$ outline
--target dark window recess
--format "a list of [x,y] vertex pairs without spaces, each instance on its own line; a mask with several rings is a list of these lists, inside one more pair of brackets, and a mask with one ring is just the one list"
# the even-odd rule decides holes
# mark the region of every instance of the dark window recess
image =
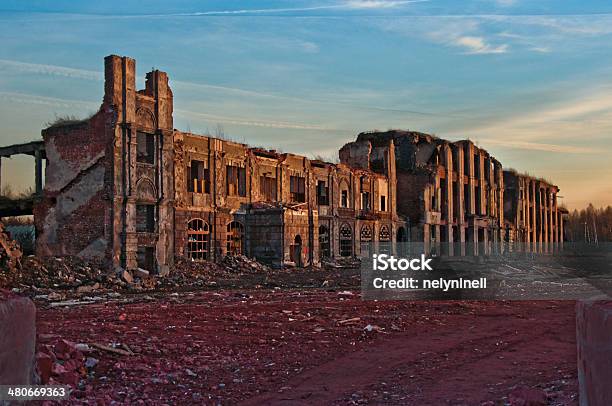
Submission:
[[363,176],[360,179],[360,191],[363,192],[369,192],[370,190],[370,183],[367,177]]
[[137,162],[151,164],[155,164],[155,136],[152,134],[141,132],[137,132]]
[[318,181],[317,186],[317,201],[318,205],[324,206],[328,206],[329,204],[329,189],[327,186],[325,181]]
[[192,160],[189,172],[188,192],[203,193],[210,194],[210,176],[209,169],[204,167],[204,162],[196,160]]
[[326,226],[322,225],[319,228],[319,242],[320,254],[322,258],[329,258],[331,253],[330,246],[330,239],[329,230]]
[[431,191],[431,206],[430,211],[437,211],[437,202],[436,200],[437,188],[433,188]]
[[361,195],[362,200],[361,205],[361,209],[364,211],[370,211],[370,196],[369,192],[362,192]]
[[387,210],[386,205],[386,196],[380,196],[380,211],[385,211]]
[[276,201],[277,195],[277,183],[276,178],[265,176],[260,176],[260,193],[262,197],[265,201],[271,202]]
[[242,224],[238,222],[234,221],[227,225],[227,254],[233,255],[242,254],[244,246],[244,228]]
[[342,190],[341,193],[341,207],[346,208],[348,208],[349,207],[348,202],[348,191],[346,190]]
[[443,219],[446,220],[450,220],[447,218],[448,198],[448,193],[446,179],[442,179],[444,180],[441,180],[441,189],[440,187],[441,195],[441,214]]
[[290,187],[291,201],[300,203],[305,201],[305,178],[296,176],[290,176]]
[[137,267],[147,270],[151,272],[155,271],[156,266],[155,253],[155,247],[141,247],[143,246],[137,248]]
[[150,205],[141,204],[136,206],[136,232],[155,232],[155,205]]
[[228,165],[226,168],[226,191],[228,196],[237,196],[246,197],[246,169],[240,167]]

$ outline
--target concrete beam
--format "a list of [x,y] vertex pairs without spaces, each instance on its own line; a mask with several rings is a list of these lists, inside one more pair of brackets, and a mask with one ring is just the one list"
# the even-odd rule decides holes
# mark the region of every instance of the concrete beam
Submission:
[[9,157],[13,155],[23,154],[28,155],[35,156],[36,153],[39,153],[41,158],[46,158],[44,141],[34,141],[26,143],[20,144],[16,144],[8,146],[0,147],[0,157]]

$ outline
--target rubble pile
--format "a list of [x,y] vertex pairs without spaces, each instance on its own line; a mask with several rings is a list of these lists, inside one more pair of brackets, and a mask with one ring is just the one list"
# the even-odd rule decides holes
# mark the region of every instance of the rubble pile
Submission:
[[217,279],[226,277],[227,273],[224,268],[213,262],[209,261],[193,261],[186,259],[178,258],[174,266],[166,276],[162,277],[158,280],[159,286],[163,288],[176,287],[199,287],[208,286],[212,284],[211,282]]
[[103,261],[85,260],[75,257],[60,257],[38,258],[30,255],[22,260],[22,266],[17,269],[0,268],[0,288],[6,288],[55,305],[74,305],[116,298],[128,293],[198,289],[209,289],[317,287],[327,288],[359,286],[358,268],[349,269],[349,261],[326,269],[316,267],[281,269],[274,269],[244,255],[229,255],[221,258],[218,263],[210,261],[193,261],[186,259],[177,259],[175,265],[162,275],[141,269],[127,270],[120,268],[112,269]]
[[255,260],[250,259],[243,255],[227,255],[221,260],[220,264],[229,272],[234,273],[270,273],[274,271],[267,266]]
[[359,258],[355,258],[349,257],[345,258],[339,257],[341,258],[331,259],[330,258],[322,260],[322,265],[327,268],[338,269],[350,269],[359,268],[361,264],[361,260]]
[[244,276],[249,275],[271,275],[275,272],[279,272],[243,255],[226,255],[217,263],[210,261],[193,261],[186,259],[178,259],[174,266],[170,271],[168,275],[158,280],[158,286],[162,288],[181,287],[207,287],[218,286],[218,282],[223,281],[235,283]]
[[98,359],[91,356],[87,356],[93,349],[86,344],[77,344],[71,341],[63,339],[56,339],[54,344],[46,344],[40,345],[36,357],[36,362],[38,377],[42,385],[69,385],[73,388],[84,389],[87,384],[87,381],[92,379],[95,374],[95,368],[98,363]]
[[9,235],[5,230],[4,224],[0,222],[0,269],[4,268],[8,268],[9,271],[14,271],[21,267],[21,261],[23,253],[19,245],[15,240],[11,239]]
[[85,261],[75,257],[50,258],[42,259],[30,256],[24,259],[20,268],[13,271],[0,269],[0,282],[6,287],[16,288],[22,291],[42,292],[49,289],[70,290],[77,290],[81,293],[89,293],[100,288],[117,289],[125,286],[125,282],[118,278],[114,273],[109,271],[103,264],[92,261]]

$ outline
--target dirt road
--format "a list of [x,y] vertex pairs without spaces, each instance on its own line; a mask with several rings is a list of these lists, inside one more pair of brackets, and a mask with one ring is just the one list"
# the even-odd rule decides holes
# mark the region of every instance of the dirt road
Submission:
[[180,294],[138,298],[135,304],[110,303],[70,308],[39,310],[39,347],[51,346],[62,337],[80,343],[127,344],[135,355],[127,356],[98,350],[87,355],[100,361],[89,376],[84,376],[72,400],[97,399],[106,403],[114,402],[241,404],[351,404],[478,405],[503,401],[518,387],[543,396],[548,404],[577,404],[574,303],[568,302],[362,302],[356,292],[286,291],[243,291],[237,292]]

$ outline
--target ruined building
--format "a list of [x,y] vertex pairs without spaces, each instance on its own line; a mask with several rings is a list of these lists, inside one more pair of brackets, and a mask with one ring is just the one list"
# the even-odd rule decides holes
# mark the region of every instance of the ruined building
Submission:
[[503,175],[506,190],[504,204],[504,213],[506,220],[506,239],[511,247],[515,246],[537,252],[548,251],[562,245],[564,240],[564,216],[568,211],[564,208],[558,206],[557,196],[559,188],[543,179],[537,179],[528,175],[520,174],[513,170],[505,170]]
[[[30,153],[36,157],[37,194],[29,204],[35,218],[38,255],[74,255],[105,258],[114,267],[154,269],[164,274],[179,256],[195,260],[215,260],[228,253],[242,253],[275,266],[318,265],[323,258],[340,258],[394,250],[393,242],[421,241],[427,250],[450,255],[485,254],[504,249],[504,242],[518,240],[528,233],[530,241],[559,241],[559,219],[544,224],[541,219],[556,211],[556,188],[548,184],[545,195],[529,194],[526,199],[535,199],[535,204],[551,201],[526,229],[511,209],[524,200],[509,201],[505,196],[507,178],[499,162],[469,141],[450,142],[418,132],[398,131],[363,133],[340,150],[340,163],[334,164],[292,154],[263,149],[208,136],[182,132],[173,128],[173,96],[166,73],[155,70],[146,75],[145,88],[137,91],[134,59],[112,55],[105,58],[104,100],[97,114],[82,121],[58,123],[42,131],[43,141],[0,148],[0,157],[18,153]],[[41,162],[46,160],[43,188]]]
[[[423,133],[395,130],[382,132],[359,133],[357,140],[344,146],[340,151],[341,160],[353,166],[368,168],[378,172],[386,166],[379,164],[386,155],[393,161],[389,164],[395,169],[397,195],[402,197],[397,201],[397,212],[411,224],[411,241],[424,243],[426,251],[432,251],[445,255],[487,254],[501,248],[504,235],[504,181],[501,164],[486,151],[476,146],[470,140],[451,142]],[[385,155],[384,151],[394,151]]]
[[362,253],[362,242],[389,244],[399,235],[406,236],[405,226],[396,213],[394,183],[385,175],[364,169],[312,160],[301,156],[260,149],[212,137],[186,133],[173,129],[173,96],[165,72],[153,71],[147,74],[145,89],[136,90],[135,61],[127,57],[110,56],[105,59],[105,89],[102,107],[93,117],[79,122],[62,123],[43,130],[46,164],[45,191],[34,206],[38,255],[72,255],[107,258],[114,266],[166,270],[176,256],[197,260],[216,259],[227,253],[244,253],[276,266],[291,264],[300,266],[319,263],[322,257],[350,257]]

